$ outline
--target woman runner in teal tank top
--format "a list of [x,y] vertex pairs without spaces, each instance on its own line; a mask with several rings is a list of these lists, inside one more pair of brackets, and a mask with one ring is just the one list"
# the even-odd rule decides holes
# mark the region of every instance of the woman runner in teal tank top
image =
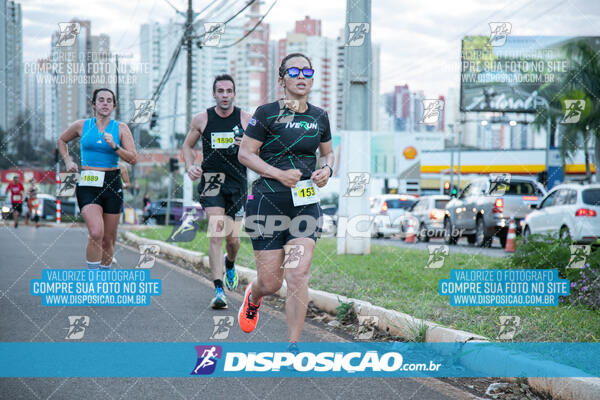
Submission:
[[81,170],[76,189],[76,195],[81,214],[85,221],[89,234],[86,250],[86,261],[90,269],[109,268],[112,262],[116,235],[123,199],[123,191],[118,163],[119,159],[133,165],[137,157],[133,136],[126,124],[110,118],[116,104],[114,93],[109,89],[102,88],[94,90],[91,103],[95,114],[93,118],[77,121],[64,131],[58,140],[58,148],[68,172],[79,172],[79,168],[70,156],[67,144],[74,140],[80,139]]

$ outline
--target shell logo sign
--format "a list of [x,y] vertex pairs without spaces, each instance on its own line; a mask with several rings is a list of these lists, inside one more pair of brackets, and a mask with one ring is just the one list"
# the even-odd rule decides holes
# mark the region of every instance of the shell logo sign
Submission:
[[404,157],[408,160],[414,160],[418,153],[416,148],[412,146],[408,146],[406,147],[405,147],[402,153]]

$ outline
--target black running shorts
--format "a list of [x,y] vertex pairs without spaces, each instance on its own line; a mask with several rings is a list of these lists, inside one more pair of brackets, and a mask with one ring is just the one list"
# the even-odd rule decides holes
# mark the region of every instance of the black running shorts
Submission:
[[101,206],[103,210],[103,213],[114,214],[120,214],[121,212],[123,201],[123,195],[121,177],[119,170],[113,170],[105,172],[104,182],[102,187],[81,186],[77,183],[76,190],[76,194],[78,205],[80,210],[83,210],[83,207],[89,204],[97,204]]
[[234,219],[241,218],[244,214],[244,206],[247,194],[247,190],[245,185],[238,184],[237,182],[229,184],[226,182],[222,184],[207,185],[203,175],[197,188],[199,195],[199,201],[203,208],[212,207],[219,207],[224,208],[225,214]]
[[291,240],[297,238],[310,238],[316,241],[320,235],[322,226],[322,211],[319,203],[315,203],[296,207],[293,203],[291,191],[282,192],[262,193],[247,197],[246,210],[245,229],[251,239],[254,250],[270,250],[283,249],[283,246]]
[[13,212],[15,211],[21,214],[23,213],[22,204],[22,203],[18,202],[20,203],[10,203],[12,204],[12,208],[11,212]]

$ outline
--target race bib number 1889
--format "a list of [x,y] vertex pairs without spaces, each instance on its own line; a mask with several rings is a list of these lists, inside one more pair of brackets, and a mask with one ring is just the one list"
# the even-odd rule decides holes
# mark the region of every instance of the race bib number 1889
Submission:
[[106,172],[102,171],[85,170],[81,172],[79,182],[79,186],[102,187],[104,181],[105,173]]

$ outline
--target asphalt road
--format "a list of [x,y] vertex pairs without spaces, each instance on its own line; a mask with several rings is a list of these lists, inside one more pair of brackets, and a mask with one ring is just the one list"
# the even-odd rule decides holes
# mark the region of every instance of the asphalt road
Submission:
[[[87,230],[80,228],[34,228],[21,225],[17,230],[5,225],[0,227],[0,250],[3,258],[0,264],[0,339],[4,342],[74,342],[65,338],[69,315],[88,315],[91,321],[80,342],[208,342],[213,330],[213,316],[234,316],[236,321],[226,341],[243,342],[286,342],[286,325],[284,313],[263,303],[259,325],[252,334],[244,334],[237,326],[237,310],[242,299],[242,287],[235,293],[227,293],[230,304],[229,310],[214,311],[208,307],[213,294],[212,284],[205,278],[164,261],[157,261],[151,272],[153,279],[162,279],[162,295],[152,297],[150,307],[42,307],[40,298],[30,295],[30,279],[40,279],[42,268],[81,268],[85,265],[84,248],[87,238]],[[0,398],[13,399],[232,399],[305,399],[415,399],[431,400],[472,399],[476,397],[436,379],[266,378],[133,378],[0,378]],[[346,340],[315,324],[306,323],[302,341],[327,342]],[[133,268],[138,260],[137,251],[118,245],[115,254],[120,268]]]

